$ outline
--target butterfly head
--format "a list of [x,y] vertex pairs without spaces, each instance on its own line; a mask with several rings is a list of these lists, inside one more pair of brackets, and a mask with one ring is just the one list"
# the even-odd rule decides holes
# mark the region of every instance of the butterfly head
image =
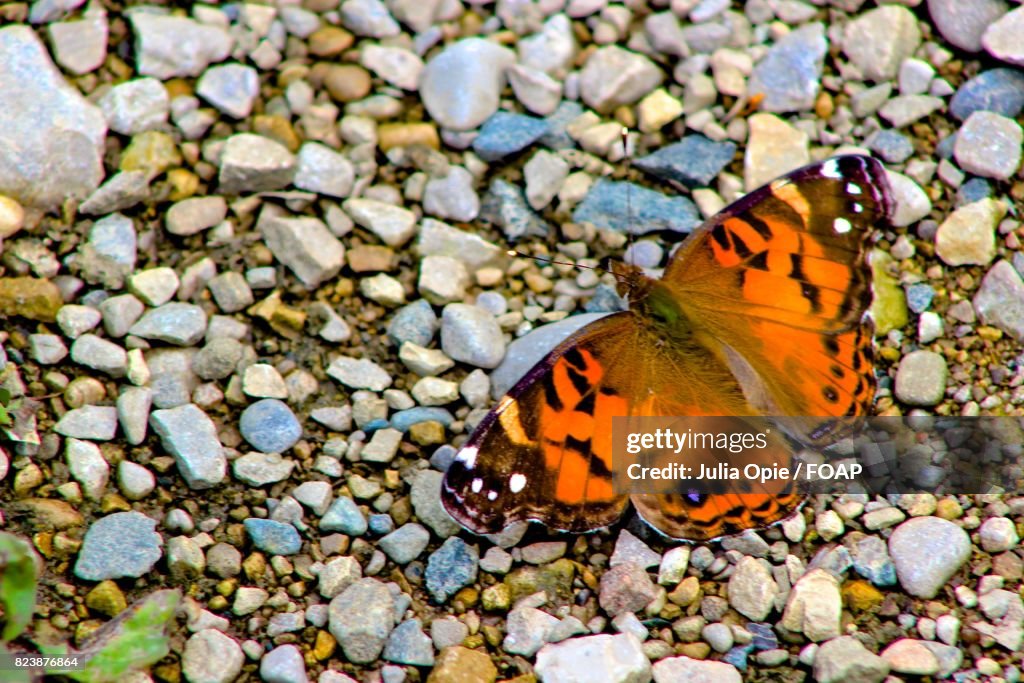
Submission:
[[615,261],[611,265],[611,272],[617,281],[616,291],[619,295],[630,301],[631,305],[646,298],[654,284],[654,280],[647,276],[640,267],[623,262]]

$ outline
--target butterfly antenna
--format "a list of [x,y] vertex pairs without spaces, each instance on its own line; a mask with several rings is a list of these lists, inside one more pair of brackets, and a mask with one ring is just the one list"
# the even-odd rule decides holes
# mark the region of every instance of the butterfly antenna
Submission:
[[623,149],[623,157],[625,165],[626,183],[626,215],[627,223],[626,227],[627,237],[627,252],[629,252],[633,242],[633,233],[631,229],[634,219],[631,202],[632,187],[629,181],[629,175],[631,168],[631,156],[629,148],[629,129],[623,125],[621,132],[621,137]]
[[575,268],[592,270],[604,273],[611,272],[598,266],[590,266],[568,261],[563,261],[529,254],[514,249],[510,249],[505,252],[509,256],[517,256],[534,260],[539,262],[548,264],[569,266]]

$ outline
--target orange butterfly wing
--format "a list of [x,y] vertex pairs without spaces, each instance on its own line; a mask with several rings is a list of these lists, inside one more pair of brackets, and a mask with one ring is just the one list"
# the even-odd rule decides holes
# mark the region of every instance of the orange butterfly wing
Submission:
[[[565,531],[586,531],[615,522],[625,510],[627,496],[616,493],[611,484],[611,417],[623,415],[774,415],[813,416],[791,429],[798,441],[814,442],[825,438],[830,417],[866,414],[873,395],[870,349],[871,333],[863,317],[870,303],[869,274],[863,263],[864,241],[870,229],[889,214],[884,172],[878,163],[865,157],[843,157],[811,166],[747,195],[691,235],[671,260],[662,279],[655,282],[626,269],[634,298],[629,312],[615,314],[584,327],[561,344],[527,374],[484,419],[448,469],[442,489],[442,502],[455,519],[477,533],[495,533],[514,521],[532,519]],[[643,518],[670,537],[704,540],[779,521],[797,508],[803,498],[797,491],[758,491],[749,486],[713,494],[634,495],[632,500]],[[788,462],[792,448],[780,440],[763,454],[767,461]]]

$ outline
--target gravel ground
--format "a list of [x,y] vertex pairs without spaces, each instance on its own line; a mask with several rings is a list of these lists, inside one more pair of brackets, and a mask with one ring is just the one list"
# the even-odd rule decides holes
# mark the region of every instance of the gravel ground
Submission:
[[1018,220],[1024,79],[1024,8],[999,0],[636,1],[299,0],[182,6],[45,0],[0,4],[0,363],[2,384],[21,402],[14,428],[0,442],[0,527],[31,540],[45,566],[32,628],[17,645],[53,640],[77,645],[131,603],[166,587],[183,595],[166,658],[122,681],[282,682],[669,681],[1019,681],[1023,640],[1021,495],[819,496],[778,527],[706,545],[667,545],[634,520],[585,536],[555,536],[536,526],[482,539],[460,530],[439,505],[440,475],[467,434],[535,352],[581,317],[529,334],[575,313],[608,311],[619,305],[609,275],[505,255],[508,247],[591,266],[611,255],[657,270],[683,234],[736,197],[788,170],[843,150],[870,153],[885,162],[896,201],[894,227],[879,233],[875,258],[881,415],[1021,415],[1024,402],[1024,233]]

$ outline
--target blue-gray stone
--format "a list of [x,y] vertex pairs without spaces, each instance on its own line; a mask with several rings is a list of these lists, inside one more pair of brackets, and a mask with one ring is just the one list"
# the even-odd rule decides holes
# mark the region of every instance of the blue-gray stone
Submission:
[[746,672],[748,663],[748,657],[749,653],[752,649],[750,645],[734,646],[723,656],[722,660],[732,665],[741,672]]
[[888,586],[896,584],[897,580],[896,569],[890,557],[885,541],[876,536],[866,536],[851,544],[850,552],[854,570],[861,576],[877,586]]
[[929,284],[919,283],[906,286],[905,291],[908,308],[915,313],[919,314],[927,310],[930,306],[935,294],[934,290]]
[[748,86],[747,92],[765,94],[759,107],[765,111],[779,113],[809,110],[813,107],[819,90],[824,60],[828,47],[823,24],[815,22],[790,32],[777,42],[754,68]]
[[391,533],[395,528],[394,522],[389,514],[383,513],[370,514],[368,525],[369,531],[373,534],[381,536]]
[[990,197],[992,193],[990,182],[984,178],[976,177],[972,177],[962,184],[957,191],[955,205],[959,207]]
[[767,623],[751,622],[746,625],[746,628],[753,636],[751,644],[755,650],[760,651],[775,649],[779,647],[779,642],[771,624]]
[[636,167],[655,176],[679,182],[688,187],[708,187],[725,167],[733,160],[737,147],[734,142],[715,142],[702,135],[694,134],[634,161]]
[[686,197],[679,196],[671,197],[630,182],[615,181],[602,178],[595,183],[573,213],[573,221],[577,223],[589,222],[599,228],[605,228],[636,235],[663,230],[686,233],[701,224],[701,217],[695,204]]
[[480,158],[489,162],[498,160],[521,151],[531,145],[544,135],[549,126],[544,119],[499,110],[484,123],[473,143],[473,149]]
[[888,129],[877,132],[868,139],[867,147],[888,163],[901,163],[910,157],[914,152],[913,144],[909,138],[895,130]]
[[604,313],[622,311],[628,309],[628,304],[618,293],[614,287],[601,282],[595,290],[590,300],[585,304],[584,309],[586,313]]
[[405,433],[412,426],[423,422],[434,421],[441,423],[447,428],[455,419],[448,410],[440,407],[427,407],[421,406],[396,412],[391,416],[389,426]]
[[379,540],[378,545],[385,554],[399,565],[405,565],[418,557],[427,547],[430,537],[430,532],[420,524],[414,523],[408,523],[393,531]]
[[111,514],[94,521],[86,533],[74,569],[74,574],[80,579],[94,581],[127,577],[136,578],[147,574],[162,556],[162,538],[155,532],[156,522],[140,512],[131,511]]
[[528,204],[521,189],[497,177],[491,184],[481,206],[480,218],[501,228],[508,239],[514,241],[530,236],[545,237],[551,233],[551,226],[538,215]]
[[427,590],[438,604],[444,603],[459,590],[477,579],[479,553],[477,547],[469,545],[459,537],[454,536],[447,539],[428,559],[425,575]]
[[301,539],[296,529],[292,525],[267,519],[250,518],[244,520],[243,524],[255,547],[272,555],[290,555],[297,554],[301,548]]
[[556,110],[544,120],[547,125],[547,132],[539,139],[540,143],[549,148],[554,150],[571,149],[576,147],[576,143],[567,131],[567,125],[584,113],[584,109],[578,102],[566,100],[561,102]]
[[1011,68],[995,68],[981,73],[961,85],[950,101],[949,110],[950,114],[960,120],[965,120],[975,111],[991,111],[1013,119],[1024,109],[1024,71]]
[[452,446],[448,444],[444,444],[436,449],[430,458],[431,467],[442,472],[446,472],[458,451]]
[[852,565],[852,560],[850,552],[846,547],[842,546],[825,547],[817,553],[807,568],[809,569],[822,568],[841,580]]
[[351,536],[360,536],[366,533],[368,528],[368,523],[362,512],[351,498],[343,495],[334,500],[320,521],[319,528],[321,532],[339,532]]
[[275,399],[263,399],[247,407],[240,416],[239,429],[244,439],[258,451],[266,453],[282,453],[291,448],[301,438],[302,428],[291,409],[282,401]]
[[956,142],[957,134],[953,133],[939,141],[935,148],[935,154],[937,158],[950,160],[953,158],[954,148]]
[[434,652],[432,640],[423,632],[420,621],[416,619],[411,619],[402,623],[394,629],[388,639],[383,655],[385,660],[401,664],[423,667],[434,666]]
[[401,308],[397,311],[388,325],[387,333],[390,338],[399,348],[406,340],[423,347],[427,347],[440,327],[439,319],[432,307],[426,300],[420,299]]

